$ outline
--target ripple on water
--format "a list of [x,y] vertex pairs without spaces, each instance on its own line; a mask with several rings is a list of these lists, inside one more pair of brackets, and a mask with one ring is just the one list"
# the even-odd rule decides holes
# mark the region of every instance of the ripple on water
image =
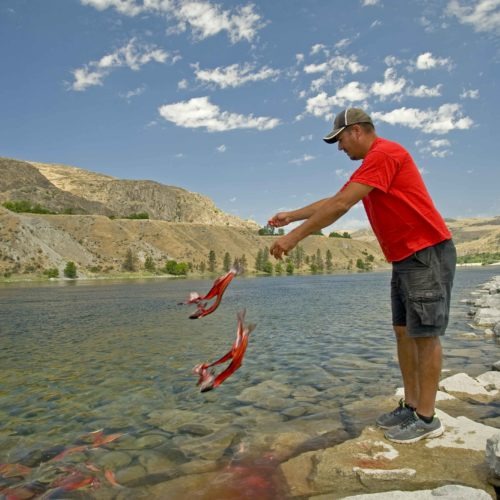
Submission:
[[[273,483],[277,463],[304,451],[333,445],[355,435],[379,412],[400,382],[390,321],[388,273],[235,280],[225,295],[224,302],[215,314],[198,321],[188,320],[189,308],[175,305],[192,291],[209,287],[209,281],[161,281],[114,283],[79,283],[75,286],[0,286],[0,423],[0,462],[22,463],[33,469],[24,481],[43,481],[46,487],[68,467],[100,478],[102,499],[115,487],[103,476],[106,469],[116,471],[116,480],[132,490],[136,498],[161,498],[162,485],[170,478],[172,491],[195,487],[196,475],[205,474],[230,491],[236,480],[282,492],[282,485]],[[459,337],[466,329],[468,305],[462,302],[476,285],[489,280],[492,270],[458,271],[449,330],[443,341],[445,367],[454,372],[471,370],[471,376],[487,370],[498,354],[493,339],[478,341]],[[220,388],[200,395],[191,369],[199,362],[213,360],[227,351],[235,338],[236,310],[247,307],[247,320],[256,324],[242,368]],[[98,429],[123,435],[114,442],[68,454],[62,460],[52,461],[60,452],[79,445],[83,436]],[[477,418],[492,421],[499,408],[477,407]]]

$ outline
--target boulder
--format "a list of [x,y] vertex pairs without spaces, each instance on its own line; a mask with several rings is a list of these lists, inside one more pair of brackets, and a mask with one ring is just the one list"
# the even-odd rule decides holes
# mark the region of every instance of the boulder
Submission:
[[492,436],[487,440],[486,449],[486,458],[491,474],[495,477],[500,479],[500,433],[497,432],[496,434]]
[[[475,379],[464,373],[459,373],[439,381],[439,388],[456,396],[465,396],[480,400],[487,400],[496,397],[498,393],[496,386],[492,387],[490,381],[490,376],[484,378],[485,374],[479,376]],[[488,374],[497,372],[487,372]],[[492,377],[492,381],[497,379]]]
[[484,464],[484,452],[487,439],[498,433],[497,429],[476,423],[464,417],[454,418],[437,409],[437,414],[446,427],[444,436],[408,445],[392,443],[385,439],[382,430],[371,427],[365,428],[359,437],[329,448],[300,454],[281,464],[280,471],[287,481],[291,496],[304,496],[325,495],[324,498],[343,498],[349,495],[396,490],[411,491],[440,487],[455,482],[468,487],[485,490],[494,495],[493,487],[487,484],[488,472]]
[[[407,492],[401,491],[390,491],[381,493],[367,494],[346,497],[342,500],[435,500],[436,498],[450,500],[492,500],[491,496],[483,490],[453,484],[440,487],[433,490],[424,490]],[[313,498],[315,500],[321,500],[322,496]]]

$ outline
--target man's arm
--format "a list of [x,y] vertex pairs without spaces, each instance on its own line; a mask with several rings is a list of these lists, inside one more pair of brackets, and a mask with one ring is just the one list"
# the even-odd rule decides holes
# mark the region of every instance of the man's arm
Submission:
[[321,203],[306,221],[286,235],[281,237],[271,246],[270,252],[276,259],[281,259],[283,254],[287,255],[300,241],[309,235],[333,223],[346,213],[359,201],[371,191],[374,187],[354,182],[351,182],[342,190],[332,197],[315,203],[311,206]]
[[304,207],[295,210],[279,212],[272,217],[268,222],[272,226],[277,227],[281,227],[286,225],[292,222],[298,221],[310,218],[322,205],[329,198],[324,198]]

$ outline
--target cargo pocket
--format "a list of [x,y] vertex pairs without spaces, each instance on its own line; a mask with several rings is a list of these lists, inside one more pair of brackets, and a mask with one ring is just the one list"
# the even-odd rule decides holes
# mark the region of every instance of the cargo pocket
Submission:
[[420,291],[409,295],[412,308],[423,326],[443,326],[445,321],[445,302],[443,293],[440,291]]

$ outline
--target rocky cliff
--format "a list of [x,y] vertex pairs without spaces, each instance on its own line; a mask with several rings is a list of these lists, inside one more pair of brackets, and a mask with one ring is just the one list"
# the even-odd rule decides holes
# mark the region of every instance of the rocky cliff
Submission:
[[[122,180],[78,168],[13,160],[2,158],[0,162],[0,203],[25,200],[48,209],[56,214],[17,213],[0,206],[0,274],[38,274],[47,269],[57,268],[60,273],[68,261],[75,261],[81,276],[121,271],[127,252],[131,251],[136,258],[138,270],[142,268],[148,256],[158,269],[168,260],[188,262],[194,270],[202,268],[206,263],[210,251],[215,252],[218,270],[222,269],[222,261],[227,251],[233,259],[245,255],[249,271],[253,270],[258,252],[271,245],[274,237],[257,235],[258,225],[222,212],[205,196],[155,182]],[[304,256],[314,256],[319,250],[323,260],[329,249],[333,255],[334,269],[354,269],[358,258],[365,262],[368,257],[373,267],[384,266],[385,262],[377,244],[340,238],[312,236],[303,241]],[[122,217],[143,212],[148,213],[149,219],[133,220]]]

